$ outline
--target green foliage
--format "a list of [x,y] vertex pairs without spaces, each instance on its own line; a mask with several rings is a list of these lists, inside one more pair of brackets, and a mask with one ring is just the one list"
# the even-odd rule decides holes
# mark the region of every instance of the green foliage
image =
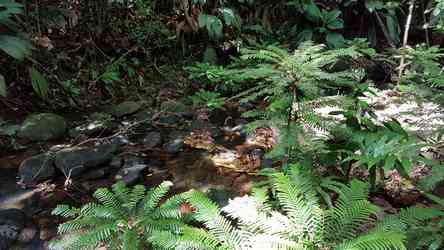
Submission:
[[[411,249],[422,249],[435,250],[442,249],[444,245],[444,199],[430,194],[426,194],[427,198],[436,203],[435,207],[428,209],[428,213],[423,213],[424,217],[428,215],[429,218],[435,218],[437,219],[430,220],[423,226],[416,227],[414,233],[413,232],[409,241],[409,245]],[[410,225],[417,226],[409,221]]]
[[354,96],[342,96],[332,99],[328,95],[336,95],[339,91],[344,93],[351,92],[358,86],[356,82],[360,80],[360,74],[349,70],[334,72],[333,67],[339,59],[352,60],[360,55],[354,46],[344,49],[327,50],[324,45],[314,45],[310,43],[305,43],[292,53],[284,49],[274,46],[268,46],[264,48],[246,49],[242,50],[242,55],[240,59],[225,68],[206,64],[199,64],[194,67],[190,67],[191,77],[208,79],[211,84],[225,84],[222,86],[216,85],[214,89],[231,89],[239,94],[231,98],[239,98],[241,102],[247,102],[254,101],[260,98],[267,102],[267,107],[263,109],[254,109],[242,115],[255,121],[250,124],[250,130],[262,126],[266,126],[278,128],[280,137],[278,146],[270,153],[274,157],[288,156],[291,148],[310,141],[308,135],[304,136],[305,131],[304,126],[309,126],[318,129],[327,129],[327,121],[314,112],[314,108],[328,105],[337,104],[341,106],[353,105]]
[[[436,216],[427,209],[411,208],[404,210],[398,215],[389,216],[377,222],[375,228],[370,228],[374,221],[374,217],[379,211],[378,207],[370,203],[367,199],[369,187],[366,183],[354,180],[348,185],[333,181],[323,186],[336,192],[338,196],[332,207],[326,208],[322,202],[319,195],[316,191],[319,187],[309,178],[303,178],[301,169],[297,166],[291,166],[287,174],[277,173],[272,174],[271,178],[272,188],[269,197],[266,189],[258,189],[254,191],[252,197],[243,197],[241,202],[237,205],[230,205],[221,210],[211,201],[200,192],[191,191],[186,194],[186,200],[196,209],[194,218],[205,226],[206,231],[198,231],[198,236],[187,236],[187,241],[182,243],[180,239],[176,240],[175,249],[314,249],[366,249],[370,250],[383,249],[406,249],[404,244],[409,230],[409,226]],[[273,209],[273,200],[277,201],[279,210]]]
[[443,53],[442,49],[436,46],[432,47],[427,47],[424,45],[418,45],[414,48],[409,47],[404,50],[406,51],[401,51],[401,53],[406,53],[407,60],[409,64],[404,76],[406,81],[412,83],[425,84],[432,87],[436,88],[440,88],[444,87],[444,78],[442,75],[442,68],[440,64],[440,61],[444,54]]
[[431,26],[438,31],[443,32],[444,30],[444,1],[440,0],[435,0],[431,18],[430,23]]
[[43,99],[47,99],[48,98],[49,84],[45,77],[36,69],[34,67],[32,68],[31,69],[31,81],[34,91],[39,97]]
[[410,136],[400,125],[396,120],[386,122],[381,126],[376,126],[372,129],[364,129],[359,131],[353,130],[348,133],[346,146],[341,149],[345,149],[349,155],[343,162],[351,161],[358,166],[363,166],[369,170],[372,187],[375,183],[377,170],[381,173],[380,179],[384,179],[383,173],[395,169],[406,177],[411,171],[413,166],[421,160],[419,153],[421,146],[414,137]]
[[223,106],[225,102],[225,98],[221,97],[219,93],[202,90],[201,90],[189,98],[192,100],[194,106],[205,106],[211,110],[216,109],[223,109]]
[[330,11],[326,10],[321,10],[315,3],[310,1],[309,4],[303,5],[304,16],[311,24],[310,26],[301,31],[297,39],[299,43],[300,42],[311,40],[315,40],[316,33],[317,33],[324,37],[325,41],[330,47],[335,48],[343,46],[345,42],[345,40],[342,34],[338,33],[337,30],[343,29],[343,20],[338,17],[342,14],[340,10],[336,9]]
[[22,14],[23,10],[23,5],[12,0],[5,0],[0,3],[0,29],[3,28],[7,29],[11,32],[6,32],[0,36],[0,49],[12,57],[16,59],[21,60],[30,55],[31,50],[31,46],[29,42],[16,34],[17,29],[16,24],[14,20],[14,16]]
[[174,196],[168,199],[164,200],[167,193],[172,184],[169,182],[164,182],[158,186],[147,191],[144,186],[138,185],[131,188],[126,187],[122,182],[113,185],[112,190],[101,188],[96,191],[94,195],[98,202],[90,203],[84,205],[80,208],[71,207],[66,205],[59,205],[53,212],[53,214],[72,219],[58,226],[59,235],[68,234],[70,240],[52,243],[56,246],[61,246],[65,249],[94,249],[101,244],[113,249],[146,249],[145,247],[156,243],[150,242],[150,238],[153,234],[157,234],[167,231],[173,234],[178,234],[180,228],[183,224],[180,219],[182,216],[178,207],[184,200],[179,196]]
[[2,97],[6,97],[7,95],[7,88],[5,80],[3,75],[0,74],[0,96]]

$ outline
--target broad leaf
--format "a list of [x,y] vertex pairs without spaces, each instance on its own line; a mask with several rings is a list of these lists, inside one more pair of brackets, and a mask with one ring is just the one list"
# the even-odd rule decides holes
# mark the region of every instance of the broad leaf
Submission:
[[304,6],[305,11],[304,16],[310,21],[314,23],[320,23],[322,20],[322,16],[321,11],[317,6],[316,4],[312,3],[311,3]]
[[1,73],[0,75],[0,96],[5,97],[7,96],[7,88],[5,80],[3,75]]
[[368,11],[371,12],[376,11],[374,10],[379,10],[384,8],[384,3],[382,1],[376,0],[369,0],[365,2],[365,5]]
[[11,0],[2,0],[0,3],[0,22],[7,21],[5,20],[9,19],[12,15],[21,14],[23,13],[22,4],[16,2]]
[[9,55],[16,59],[21,60],[30,55],[32,46],[31,45],[28,41],[23,39],[16,36],[4,35],[0,35],[0,50],[2,50]]
[[235,22],[235,18],[236,18],[234,13],[232,9],[228,8],[222,8],[220,10],[223,16],[224,21],[227,25],[231,25]]
[[344,45],[345,41],[344,36],[343,38],[342,34],[335,32],[328,32],[327,35],[326,39],[328,46],[335,48],[340,47]]
[[48,96],[49,84],[46,78],[37,70],[33,67],[31,70],[31,78],[32,86],[35,92],[39,97],[43,99],[47,99]]

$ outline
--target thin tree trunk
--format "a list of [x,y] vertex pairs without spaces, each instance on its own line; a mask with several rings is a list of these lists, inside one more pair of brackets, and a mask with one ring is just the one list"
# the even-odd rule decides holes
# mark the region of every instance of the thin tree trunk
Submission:
[[404,71],[405,65],[406,67],[405,61],[406,57],[404,49],[406,49],[408,41],[409,30],[411,25],[411,22],[413,14],[415,4],[415,0],[411,0],[410,3],[409,7],[409,11],[405,26],[404,34],[403,39],[403,44],[401,52],[401,56],[400,63],[398,70],[398,83],[400,82]]

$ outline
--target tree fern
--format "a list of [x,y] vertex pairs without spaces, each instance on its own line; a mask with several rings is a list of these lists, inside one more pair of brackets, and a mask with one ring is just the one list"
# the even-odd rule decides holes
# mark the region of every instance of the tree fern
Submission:
[[[308,146],[309,136],[305,134],[304,124],[318,129],[325,130],[330,126],[323,117],[317,115],[312,104],[322,105],[324,102],[318,100],[324,97],[352,91],[363,76],[353,71],[344,71],[334,72],[333,67],[338,60],[346,58],[352,60],[360,55],[354,46],[344,49],[327,50],[324,45],[315,45],[309,42],[301,45],[298,49],[291,53],[287,50],[273,45],[241,50],[242,56],[232,64],[224,68],[216,66],[210,67],[199,65],[188,68],[192,77],[205,78],[218,90],[224,86],[233,90],[236,94],[235,98],[242,102],[250,102],[260,98],[267,102],[266,109],[255,109],[245,113],[244,116],[250,118],[252,122],[249,127],[251,130],[259,126],[273,126],[280,130],[280,141],[298,142],[293,138],[304,137]],[[291,156],[292,148],[299,147],[298,143],[294,144],[284,142],[277,145],[275,149],[270,155],[274,157]]]

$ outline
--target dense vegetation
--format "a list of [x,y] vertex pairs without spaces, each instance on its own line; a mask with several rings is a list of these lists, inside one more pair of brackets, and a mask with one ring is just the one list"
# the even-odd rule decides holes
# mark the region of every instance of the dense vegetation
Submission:
[[[212,249],[236,250],[257,249],[310,249],[329,250],[444,249],[444,198],[435,191],[444,183],[443,154],[443,127],[424,134],[411,132],[395,119],[380,121],[368,99],[385,89],[406,93],[444,105],[443,45],[444,39],[444,2],[440,0],[413,0],[407,1],[361,0],[316,1],[312,0],[134,0],[37,1],[0,0],[0,114],[88,112],[126,100],[144,101],[145,106],[162,109],[152,120],[165,113],[187,113],[175,106],[166,107],[164,99],[177,99],[190,106],[197,120],[208,121],[228,113],[219,126],[235,130],[237,118],[245,122],[238,133],[253,134],[268,128],[272,134],[261,147],[272,162],[272,167],[249,170],[234,169],[258,177],[248,195],[236,198],[227,205],[220,205],[198,190],[169,189],[176,184],[166,180],[156,187],[132,186],[117,181],[111,188],[98,188],[88,202],[78,206],[58,205],[52,214],[66,219],[58,227],[59,239],[50,244],[57,249],[94,249],[101,245],[109,249]],[[413,204],[400,204],[394,211],[386,212],[371,199],[382,194],[390,173],[396,173],[417,192]],[[147,121],[141,120],[99,140],[110,141]],[[13,134],[6,142],[0,141],[0,150],[7,152],[15,150]],[[76,168],[65,174],[64,188],[70,192]],[[419,180],[411,177],[418,165],[428,170]],[[221,148],[206,145],[195,148],[213,153]],[[436,157],[427,156],[426,150],[438,152]],[[113,123],[107,115],[101,121]],[[137,150],[129,146],[130,154]],[[365,173],[363,178],[357,171]]]

